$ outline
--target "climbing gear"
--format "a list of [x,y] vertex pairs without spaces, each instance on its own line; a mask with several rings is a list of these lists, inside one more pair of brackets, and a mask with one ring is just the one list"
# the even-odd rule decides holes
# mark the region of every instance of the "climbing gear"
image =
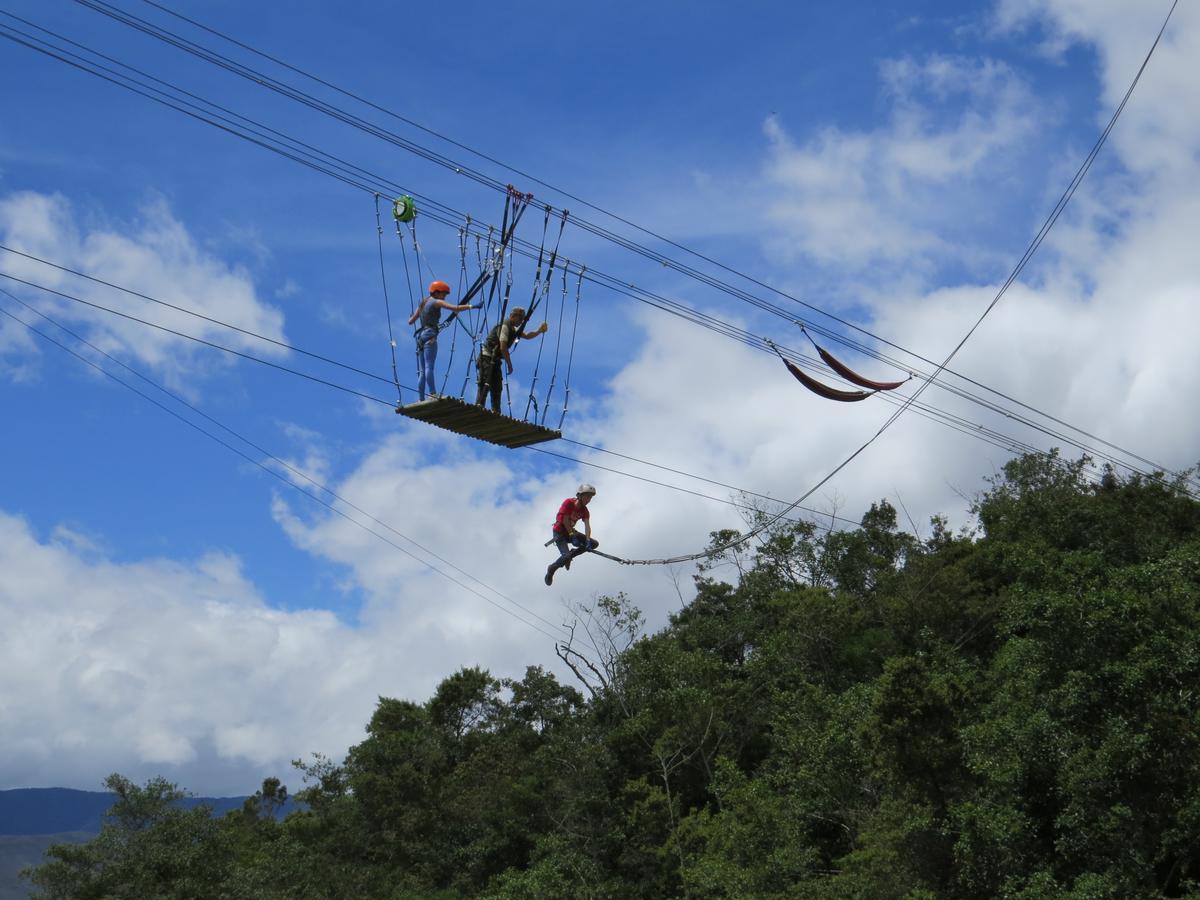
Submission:
[[451,291],[450,285],[444,281],[440,280],[433,280],[429,286],[429,293],[432,294],[441,292],[449,294]]
[[411,196],[407,195],[403,195],[394,201],[393,206],[393,216],[399,222],[407,223],[413,221],[417,213],[415,202]]
[[579,484],[577,491],[577,496],[586,494],[591,495],[596,495],[596,489],[593,485],[586,483]]

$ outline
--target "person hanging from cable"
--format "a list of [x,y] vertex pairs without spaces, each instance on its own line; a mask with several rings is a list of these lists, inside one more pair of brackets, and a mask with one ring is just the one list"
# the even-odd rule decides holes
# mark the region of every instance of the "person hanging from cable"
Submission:
[[455,312],[467,311],[473,308],[471,304],[452,304],[446,300],[451,290],[449,283],[435,279],[429,286],[429,295],[420,302],[408,320],[410,326],[420,320],[420,326],[415,334],[418,364],[418,387],[419,399],[423,401],[427,395],[435,398],[435,366],[441,311],[445,309]]
[[517,339],[530,340],[548,332],[548,325],[544,322],[532,332],[521,331],[526,323],[526,310],[521,307],[514,307],[507,317],[492,328],[482,347],[477,361],[478,373],[478,389],[476,405],[481,407],[490,392],[492,411],[500,413],[504,374],[500,371],[502,361],[508,376],[512,376],[513,368],[510,355],[510,349]]
[[[584,482],[579,487],[575,496],[564,500],[561,504],[552,527],[552,540],[559,552],[559,558],[548,567],[544,580],[546,585],[552,585],[554,573],[560,568],[570,569],[571,562],[575,557],[599,547],[598,542],[592,538],[588,505],[596,493],[596,487]],[[576,528],[576,524],[582,520],[584,530],[582,534]]]

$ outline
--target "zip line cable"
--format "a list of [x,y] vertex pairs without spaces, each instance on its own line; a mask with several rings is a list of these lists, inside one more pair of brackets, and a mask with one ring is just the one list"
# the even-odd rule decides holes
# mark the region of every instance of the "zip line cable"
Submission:
[[[345,387],[234,349],[172,329],[148,321],[36,283],[0,272],[0,276],[81,304],[131,320],[204,345],[292,374],[390,406],[390,402],[374,396],[363,394]],[[296,350],[318,359],[376,379],[381,382],[390,383],[386,378],[340,363],[327,357],[298,350],[287,344],[194,312],[184,307],[162,301],[153,297],[54,263],[21,251],[17,251],[0,244],[0,248],[37,262],[65,271],[106,286],[177,311],[193,315],[205,321],[230,328],[248,336],[255,337],[286,349]],[[954,415],[923,404],[917,404],[916,407],[920,415],[948,426],[959,432],[982,440],[1010,453],[1044,453],[1040,449]],[[713,483],[766,499],[773,499],[763,495],[719,483],[694,475],[686,475],[692,478]],[[656,468],[678,472],[668,467],[630,457],[625,457]],[[885,394],[881,399],[898,406],[901,401]],[[613,452],[582,445],[601,452]],[[412,387],[402,386],[412,392]]]
[[[743,503],[739,503],[732,500],[725,500],[695,491],[690,490],[677,485],[673,485],[660,481],[609,467],[603,466],[594,462],[590,462],[563,454],[556,453],[540,448],[534,447],[533,449],[544,454],[566,460],[577,464],[591,467],[636,480],[652,484],[666,488],[717,502],[722,502],[740,509],[747,510],[752,510],[762,512],[757,507]],[[768,496],[747,490],[737,488],[731,485],[726,485],[720,482],[687,473],[680,470],[664,466],[624,454],[617,453],[613,451],[574,441],[567,440],[579,446],[594,450],[598,452],[606,453],[649,466],[678,474],[697,480],[699,480],[725,487],[729,489],[734,490],[743,495],[750,496],[756,496],[774,503],[782,502]],[[858,524],[850,520],[825,512],[811,509],[795,504],[792,508],[797,508],[809,513],[816,517],[824,517],[829,516],[833,520],[838,520],[846,522],[850,524]],[[214,349],[220,349],[236,353],[236,351],[229,351],[228,348],[224,348],[214,343],[200,340],[180,332],[171,331],[168,329],[161,329],[168,331],[174,335],[202,343]],[[37,288],[67,299],[78,299],[62,292],[52,291],[30,282],[21,281],[29,286]],[[251,356],[243,354],[237,354],[253,361],[258,361],[291,374],[298,374],[289,370]],[[31,309],[36,313],[49,321],[54,321],[39,311],[31,307],[7,291],[2,292],[11,297],[19,303]],[[266,451],[242,437],[235,432],[229,431],[244,441],[251,446],[263,453],[269,455]],[[316,485],[325,490],[338,499],[357,510],[352,504],[322,486]],[[1019,448],[997,443],[997,446],[1015,453]],[[85,343],[87,342],[64,327],[55,322],[56,325],[68,333]],[[124,317],[133,319],[141,324],[147,324],[153,327],[160,328],[162,327],[132,317],[124,316]],[[417,546],[439,559],[445,561],[443,558],[425,548],[420,545],[413,542],[415,546]],[[131,368],[122,363],[118,360],[113,360],[141,377],[144,377]],[[91,304],[87,304],[104,311],[111,311],[106,308]],[[395,531],[385,523],[379,522],[381,526],[390,530]],[[198,414],[207,418],[211,418],[201,411],[195,410]],[[280,464],[287,468],[292,469],[287,463],[280,460]],[[786,510],[782,517],[794,522],[797,521],[786,516]],[[397,532],[397,535],[411,541],[412,540]],[[213,422],[223,428],[226,428],[214,419]],[[616,557],[612,557],[607,554],[600,554],[612,559],[617,559]],[[322,382],[331,386],[341,387],[328,382]],[[187,401],[181,400],[179,401],[190,407]],[[308,478],[304,473],[296,472],[303,477]],[[371,516],[364,511],[358,510],[369,517]],[[148,379],[144,379],[149,383],[156,384]],[[455,568],[452,563],[445,562]],[[378,401],[382,403],[387,401]],[[779,520],[778,516],[775,521]],[[105,351],[97,351],[102,353]],[[123,315],[119,313],[117,315]],[[171,392],[165,392],[169,394]],[[468,575],[468,577],[474,577]],[[505,599],[508,600],[507,596]],[[85,303],[86,301],[81,301]]]
[[[759,508],[752,504],[718,497],[663,482],[644,476],[635,474],[546,449],[535,445],[530,445],[523,448],[592,468],[690,495],[695,497],[725,504],[741,510],[760,512]],[[796,506],[802,511],[808,513],[815,518],[828,518],[832,521],[841,521],[853,526],[859,526],[861,522],[818,510],[801,506]],[[761,497],[775,504],[784,503],[767,495],[731,488],[747,496]],[[626,456],[624,458],[657,468],[663,468],[673,472],[679,471]],[[784,516],[786,520],[796,524],[807,520]],[[679,472],[685,476],[708,482],[708,479]]]
[[[324,174],[329,174],[350,185],[375,195],[379,193],[378,186],[362,182],[362,176],[375,178],[379,177],[299,141],[273,129],[265,129],[290,143],[283,149],[270,142],[276,139],[251,129],[251,134],[243,133],[233,126],[228,116],[218,116],[224,123],[211,121],[202,111],[199,115],[194,110],[196,105],[188,103],[193,109],[182,108],[176,105],[176,98],[147,95],[145,91],[130,87],[122,81],[117,81],[80,64],[66,59],[53,50],[46,50],[22,40],[16,41],[58,59],[69,62],[74,66],[116,84],[155,101],[184,112],[192,117],[216,126],[227,132],[246,139],[252,143],[278,153]],[[768,352],[766,340],[752,336],[740,329],[711,316],[692,309],[684,305],[628,284],[623,280],[606,275],[593,269],[586,279],[591,283],[599,285],[609,290],[670,313],[729,337],[736,339],[749,346]],[[1065,442],[1083,451],[1136,472],[1142,472],[1138,467],[1106,455],[1081,443],[979,399],[957,388],[948,385],[943,381],[939,381],[938,386],[970,401],[976,403],[1045,433],[1053,439]],[[427,209],[427,215],[440,223],[457,227],[455,223],[462,215],[427,197],[421,197],[422,202],[450,212],[456,218],[448,219]],[[1108,444],[1129,458],[1141,460],[1154,469],[1167,468],[1121,448]],[[788,348],[784,348],[795,359],[800,358],[812,371],[822,371],[815,362],[809,362]],[[832,339],[847,343],[844,338],[814,326],[810,322],[810,327]],[[115,63],[150,78],[161,84],[167,83],[118,62]],[[514,252],[519,249],[525,256],[530,256],[532,247],[513,247]],[[253,121],[220,107],[215,107],[243,121]],[[61,40],[66,40],[75,46],[82,46],[59,35],[53,35]],[[169,84],[172,90],[177,90],[192,97],[197,97]],[[4,13],[10,17],[29,24],[26,20]],[[87,51],[113,61],[109,58],[92,50]],[[1086,434],[1080,429],[1067,425],[1072,430]],[[38,26],[32,25],[41,31],[54,34]],[[314,162],[314,154],[320,157],[320,162]],[[879,355],[863,348],[868,354]],[[163,93],[151,87],[156,94]],[[399,192],[405,192],[405,188],[399,187]],[[521,244],[519,238],[513,244]],[[410,191],[410,195],[421,196]],[[776,308],[777,315],[783,313]],[[789,319],[796,324],[803,324]]]
[[[187,315],[284,349],[391,385],[392,381],[384,376],[364,370],[328,357],[240,327],[189,309],[122,286],[0,243],[0,251],[5,251],[58,270]],[[42,290],[52,291],[48,288],[29,282],[23,282]],[[78,298],[68,296],[65,298],[81,302]]]
[[[153,380],[93,344],[63,325],[7,291],[0,289],[2,293],[91,349],[253,449],[272,462],[306,481],[319,491],[332,497],[345,506],[442,563],[546,625],[566,633],[566,629],[549,621],[376,517],[208,414]],[[4,308],[0,306],[0,312],[143,398],[342,518],[376,537],[455,584],[552,640],[559,638],[508,609],[382,534],[365,525],[321,497],[290,480],[279,471],[263,463],[140,390]]]
[[895,413],[884,425],[884,430],[915,401],[939,375],[972,335],[1017,279],[1059,218],[1088,172],[1119,118],[1138,83],[1162,37],[1178,2],[1174,0],[1160,29],[1128,88],[1104,129],[1038,232],[995,296],[968,331],[930,378],[915,390],[903,407]]
[[[25,285],[140,324],[255,362],[391,407],[391,402],[344,386],[196,336],[160,325],[118,310],[21,278],[0,271],[0,276]],[[922,416],[940,422],[960,432],[983,440],[1001,449],[1015,453],[1042,453],[1038,448],[924,404],[918,404],[917,409]],[[359,373],[363,370],[340,364],[323,356],[312,354],[316,358]],[[270,343],[291,349],[290,345],[268,338],[262,337]],[[162,302],[146,295],[130,291],[133,295],[155,302]],[[382,382],[392,384],[386,377],[364,373]],[[883,401],[897,405],[901,402],[896,398],[885,396]],[[183,312],[192,312],[183,307],[162,303],[170,308]],[[100,282],[118,290],[127,290],[110,282]],[[217,324],[225,324],[212,318],[197,315],[205,320]],[[235,329],[250,336],[263,337],[241,329]],[[21,255],[41,262],[40,258],[21,253]],[[413,391],[411,387],[402,384],[402,388]],[[669,469],[652,463],[645,463],[660,468]],[[694,475],[689,477],[707,480]],[[85,278],[91,277],[80,273]]]
[[628,560],[597,551],[592,551],[620,563],[630,565],[658,565],[692,561],[713,556],[722,551],[746,542],[771,526],[830,480],[876,441],[916,400],[960,350],[999,302],[1044,240],[1066,207],[1096,158],[1124,109],[1160,41],[1178,1],[1174,1],[1156,37],[1121,101],[1087,157],[1000,289],[965,335],[951,351],[929,381],[921,385],[880,427],[877,432],[791,505],[753,528],[746,535],[699,553],[652,560]]
[[[151,0],[143,0],[146,4],[208,33],[354,100],[558,193],[706,262],[930,365],[933,361],[882,338],[851,322],[639,225],[569,192],[550,184],[316,76]],[[388,132],[383,137],[376,126],[280,81],[102,0],[77,0],[80,4],[287,97],[376,136],[400,145],[422,157],[496,189],[502,189],[502,183],[433,151]],[[785,312],[741,290],[630,241],[615,233],[576,217],[575,221],[582,229],[700,280],[713,287],[786,318]],[[1157,469],[1165,468],[999,391],[943,366],[938,371],[950,374],[1034,413],[1073,430]],[[848,346],[847,340],[834,332],[825,332],[826,337]],[[860,351],[884,360],[876,351],[860,347]],[[903,364],[892,362],[902,369],[909,368]]]
[[[242,352],[88,301],[70,294],[0,272],[0,276],[61,298],[85,305],[208,347],[291,374],[386,405],[391,406],[389,401],[360,393],[339,384],[318,378]],[[725,488],[747,496],[757,497],[776,504],[784,502],[768,495],[735,486],[609,449],[565,438],[566,442],[596,452],[611,455],[647,466]],[[738,507],[748,508],[741,504],[596,463],[535,447],[531,449],[572,462],[692,495]],[[1001,449],[1010,452],[1039,452],[1036,448],[1018,445],[1002,436],[980,435],[979,428],[974,429],[949,421],[949,425],[966,434],[984,439]],[[801,510],[820,517],[830,515],[824,511],[798,506]],[[187,312],[185,308],[171,305],[171,308]],[[125,290],[119,286],[104,282],[119,290]],[[858,524],[841,517],[834,517],[853,524]],[[380,381],[387,382],[382,376],[376,376]],[[153,301],[148,295],[137,295]],[[405,390],[415,390],[404,385]],[[219,320],[207,320],[220,324]]]
[[[248,135],[195,113],[187,109],[182,109],[169,100],[164,100],[156,96],[150,96],[149,98],[182,111],[193,117],[213,124],[225,131],[244,138],[255,144],[279,153],[325,174],[330,174],[346,183],[374,194],[378,193],[377,187],[354,179],[361,176],[352,171],[357,169],[357,173],[365,172],[355,167],[350,167],[343,161],[310,147],[302,142],[283,136],[287,140],[291,141],[298,146],[290,146],[282,150],[277,146],[265,142],[260,132],[257,137],[253,135]],[[652,306],[679,316],[687,320],[725,335],[740,340],[750,346],[765,350],[765,340],[754,338],[737,328],[706,314],[700,313],[674,301],[650,293],[631,285],[626,286],[625,281],[606,276],[592,269],[588,276],[588,281],[605,287],[610,290],[633,298]],[[1132,466],[1127,462],[1115,459],[1073,440],[999,408],[984,402],[985,407],[1043,432],[1053,438],[1070,444],[1084,451],[1135,471],[1140,471],[1136,466]],[[100,74],[85,66],[81,66],[70,60],[66,60],[59,54],[30,44],[26,41],[16,41],[51,56],[70,63],[77,68],[82,68],[92,74]],[[1114,445],[1110,445],[1117,449],[1128,457],[1141,460],[1153,468],[1160,469],[1167,468],[1152,462]],[[958,389],[948,387],[944,381],[939,381],[938,386],[955,393],[974,402],[980,402],[978,398],[974,398]],[[126,87],[146,97],[146,92],[130,87],[122,81],[116,81],[103,75],[99,76],[104,78],[119,86]],[[449,225],[454,223],[450,221],[432,213],[427,213],[436,221]],[[323,159],[323,163],[314,163],[309,151],[319,154]],[[450,208],[437,204],[430,198],[422,198],[424,202],[449,210]],[[329,169],[330,165],[339,166],[341,171]],[[824,333],[823,329],[809,326],[820,333]],[[1073,430],[1086,434],[1073,426],[1066,425]],[[529,252],[528,248],[522,248],[526,256]],[[274,134],[281,135],[281,133],[268,128]],[[842,340],[836,335],[829,335],[834,339]],[[346,177],[349,170],[354,177]],[[47,31],[35,25],[40,31]],[[164,83],[160,79],[156,79],[160,83]],[[1105,440],[1101,443],[1109,444]],[[1035,448],[1035,452],[1042,452]],[[816,364],[810,363],[810,367]],[[7,34],[3,36],[12,37]],[[641,290],[640,294],[635,292]]]
[[104,312],[210,347],[278,370],[293,375],[393,408],[394,403],[283,365],[170,328],[36,283],[0,271],[1,277],[92,308]]
[[[77,301],[101,311],[110,312],[136,322],[166,331],[172,335],[200,343],[211,348],[233,353],[251,361],[259,362],[289,374],[296,374],[309,378],[309,376],[247,354],[242,354],[218,344],[160,326],[80,299],[66,293],[49,289],[31,282],[18,279],[12,279],[63,298]],[[731,500],[716,497],[682,487],[581,459],[536,447],[528,448],[544,454],[585,466],[594,468],[716,502],[725,503],[740,509],[748,509],[759,511],[756,507]],[[767,495],[730,485],[625,454],[576,441],[564,439],[569,443],[598,452],[612,455],[648,466],[733,490],[742,495],[758,497],[776,504],[784,502]],[[999,448],[1013,453],[1024,452],[1040,452],[1036,448],[1003,441],[1003,435],[992,438],[983,435],[983,438]],[[831,515],[826,512],[809,508],[796,504],[795,507],[816,517],[823,517]],[[969,435],[979,437],[978,433],[950,422],[951,426]],[[355,392],[336,384],[318,379],[310,379],[351,393]],[[854,525],[859,523],[837,516],[831,517]],[[367,397],[388,405],[388,401]],[[789,517],[788,521],[798,521]],[[8,296],[15,296],[5,291]]]

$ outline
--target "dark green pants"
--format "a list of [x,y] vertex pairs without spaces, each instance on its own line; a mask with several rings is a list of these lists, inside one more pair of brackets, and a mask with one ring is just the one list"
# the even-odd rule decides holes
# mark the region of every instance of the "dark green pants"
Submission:
[[478,376],[478,388],[476,405],[482,406],[486,397],[490,393],[492,411],[499,413],[501,405],[501,397],[503,386],[502,359],[486,354],[481,354],[477,360]]

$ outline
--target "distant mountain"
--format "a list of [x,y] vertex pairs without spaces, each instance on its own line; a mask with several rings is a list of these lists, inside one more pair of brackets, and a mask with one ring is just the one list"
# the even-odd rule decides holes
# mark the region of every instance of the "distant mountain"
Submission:
[[31,888],[28,882],[19,879],[19,872],[25,868],[42,864],[45,851],[54,843],[82,843],[94,837],[94,833],[70,832],[61,834],[21,836],[0,835],[0,900],[28,900]]
[[[33,788],[26,789],[0,790],[0,900],[23,900],[29,896],[30,885],[17,879],[20,869],[41,864],[46,848],[55,843],[80,843],[92,839],[100,830],[104,815],[117,795],[107,792],[94,792],[60,788]],[[245,797],[226,798],[186,798],[180,803],[189,808],[202,804],[209,806],[217,816],[242,807]],[[295,808],[290,802],[283,813]]]
[[[97,833],[100,829],[105,811],[113,804],[116,795],[108,792],[94,792],[60,788],[30,788],[0,791],[0,835],[41,835],[77,832]],[[242,807],[245,797],[228,798],[186,798],[181,804],[189,808],[202,804],[210,806],[217,815]]]

